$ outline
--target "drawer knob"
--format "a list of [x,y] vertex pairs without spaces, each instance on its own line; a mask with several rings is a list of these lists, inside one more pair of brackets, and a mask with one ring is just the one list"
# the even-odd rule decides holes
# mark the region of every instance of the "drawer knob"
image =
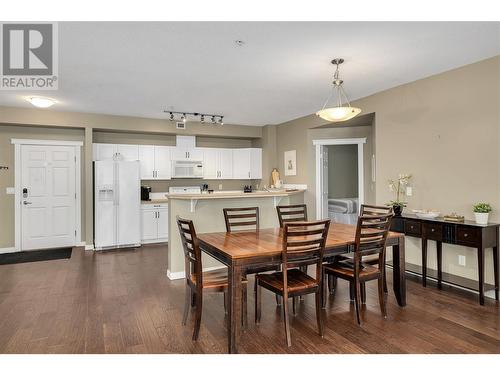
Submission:
[[436,230],[433,228],[430,230],[433,232]]
[[464,237],[468,237],[468,233],[466,233],[465,232]]
[[411,229],[415,229],[414,228],[413,224],[412,226],[410,226]]

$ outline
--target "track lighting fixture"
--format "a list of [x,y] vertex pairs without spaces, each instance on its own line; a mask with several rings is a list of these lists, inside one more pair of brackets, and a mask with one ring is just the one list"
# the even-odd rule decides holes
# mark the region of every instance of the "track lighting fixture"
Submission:
[[[182,112],[167,110],[165,110],[164,113],[169,113],[169,121],[181,121],[185,124],[188,120],[188,116],[190,121],[195,121],[198,116],[200,117],[199,121],[203,124],[206,124],[205,117],[210,118],[212,124],[217,125],[215,124],[223,125],[223,116],[218,114],[212,114],[193,112]],[[180,120],[176,120],[176,115],[180,115]]]

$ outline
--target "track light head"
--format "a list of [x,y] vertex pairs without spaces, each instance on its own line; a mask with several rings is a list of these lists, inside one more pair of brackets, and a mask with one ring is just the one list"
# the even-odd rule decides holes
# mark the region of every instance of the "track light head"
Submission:
[[188,122],[187,121],[186,114],[184,113],[181,118],[184,123]]
[[201,114],[201,123],[204,124],[205,122],[204,116],[205,115]]
[[221,116],[219,120],[219,124],[222,125],[224,125],[223,118],[223,116]]
[[174,120],[174,116],[172,112],[170,112],[170,121],[173,121]]

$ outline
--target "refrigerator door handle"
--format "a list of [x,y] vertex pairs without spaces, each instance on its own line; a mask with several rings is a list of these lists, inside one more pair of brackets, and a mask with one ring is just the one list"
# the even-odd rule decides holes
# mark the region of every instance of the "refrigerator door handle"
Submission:
[[119,205],[119,182],[118,184],[120,172],[119,167],[119,163],[115,163],[116,172],[115,177],[115,183],[114,181],[115,187],[115,193],[114,191],[115,197],[115,205]]

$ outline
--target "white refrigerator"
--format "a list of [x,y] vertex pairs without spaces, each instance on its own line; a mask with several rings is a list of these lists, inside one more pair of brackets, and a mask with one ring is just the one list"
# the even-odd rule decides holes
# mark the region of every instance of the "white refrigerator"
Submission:
[[96,250],[115,248],[140,246],[140,170],[139,161],[95,161],[94,166],[94,246]]

